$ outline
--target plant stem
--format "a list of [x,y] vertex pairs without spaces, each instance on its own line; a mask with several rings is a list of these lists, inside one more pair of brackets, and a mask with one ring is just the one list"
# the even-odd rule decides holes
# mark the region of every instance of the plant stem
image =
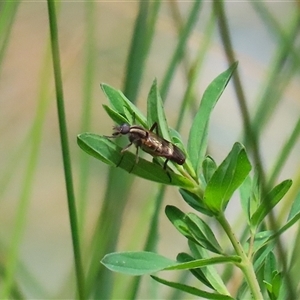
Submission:
[[223,228],[230,240],[235,250],[237,255],[239,255],[242,260],[242,262],[238,265],[239,267],[242,271],[248,284],[252,294],[254,300],[259,300],[263,299],[263,294],[262,296],[261,290],[254,271],[253,266],[251,262],[244,251],[244,250],[240,243],[236,237],[230,225],[222,212],[217,217],[217,219]]

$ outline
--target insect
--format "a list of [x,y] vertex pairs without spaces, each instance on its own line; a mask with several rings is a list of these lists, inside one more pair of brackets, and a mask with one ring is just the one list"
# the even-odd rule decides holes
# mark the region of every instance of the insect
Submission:
[[[163,157],[167,159],[165,161],[162,169],[166,170],[168,161],[172,161],[180,165],[183,165],[185,161],[185,154],[177,146],[154,133],[155,128],[157,132],[158,124],[155,122],[149,130],[137,125],[130,126],[130,125],[126,123],[119,126],[113,127],[114,131],[112,136],[107,136],[110,138],[114,138],[118,137],[122,135],[128,135],[130,143],[121,150],[122,153],[129,149],[129,148],[133,143],[136,147],[136,164],[139,158],[138,153],[139,148],[153,156]],[[169,179],[170,177],[168,173]]]

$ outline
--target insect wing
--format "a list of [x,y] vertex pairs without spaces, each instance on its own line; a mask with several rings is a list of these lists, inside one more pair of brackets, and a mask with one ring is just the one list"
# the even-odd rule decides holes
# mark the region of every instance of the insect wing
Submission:
[[142,140],[142,146],[141,146],[144,151],[154,156],[159,156],[168,158],[172,153],[173,152],[172,145],[171,143],[162,138],[150,131],[148,132],[148,136],[147,138]]

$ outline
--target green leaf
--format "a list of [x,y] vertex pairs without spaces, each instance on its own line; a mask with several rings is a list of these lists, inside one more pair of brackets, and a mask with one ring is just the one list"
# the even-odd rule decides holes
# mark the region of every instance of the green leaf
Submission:
[[214,234],[208,225],[201,219],[196,215],[192,213],[188,213],[186,216],[186,223],[188,226],[189,231],[197,241],[199,245],[200,245],[204,248],[215,253],[220,254],[224,252],[216,239]]
[[130,121],[125,117],[119,113],[115,110],[106,105],[103,105],[103,107],[109,116],[115,123],[120,125],[126,123],[130,123]]
[[208,183],[206,189],[204,193],[204,202],[214,213],[218,213],[224,211],[231,197],[234,192],[241,184],[245,179],[249,173],[251,169],[251,165],[248,158],[245,150],[243,146],[239,143],[235,143],[232,149],[228,155],[218,168],[213,175],[211,179]]
[[186,223],[186,214],[176,207],[175,206],[167,205],[165,209],[165,213],[168,218],[170,221],[174,226],[182,235],[196,243],[198,243],[198,241],[194,238],[190,232],[187,224]]
[[204,160],[202,165],[203,173],[206,183],[209,182],[212,176],[216,170],[217,168],[217,166],[215,162],[212,157],[208,156],[206,156]]
[[177,230],[187,238],[192,241],[196,243],[202,247],[215,253],[220,254],[223,252],[215,237],[213,233],[207,224],[197,216],[193,213],[185,214],[180,210],[177,207],[168,205],[165,209],[165,213]]
[[[190,272],[199,280],[204,284],[209,287],[209,288],[214,289],[214,288],[206,277],[203,271],[206,269],[204,268],[198,268],[196,269],[191,269]],[[177,256],[177,261],[180,262],[187,262],[195,260],[192,256],[186,253],[179,253]]]
[[175,288],[188,293],[194,295],[207,299],[226,300],[234,299],[228,295],[224,295],[215,293],[210,293],[196,288],[191,286],[186,285],[179,283],[168,281],[164,279],[151,275],[152,278],[158,282],[168,286],[171,287]]
[[113,271],[125,274],[132,275],[141,275],[153,273],[164,270],[187,270],[193,268],[198,268],[210,265],[222,263],[240,263],[241,261],[240,257],[236,256],[231,256],[223,257],[223,256],[206,259],[200,259],[189,262],[179,263],[174,261],[155,253],[142,251],[143,252],[118,252],[112,253],[105,255],[101,262],[104,265],[109,269]]
[[149,129],[155,122],[157,122],[159,130],[159,135],[163,137],[165,139],[169,141],[171,141],[171,137],[169,131],[169,130],[164,111],[163,105],[159,91],[157,86],[157,82],[155,79],[150,90],[147,101],[147,117]]
[[299,192],[294,202],[293,203],[290,211],[289,214],[287,221],[290,222],[295,219],[298,220],[300,212],[300,194]]
[[255,253],[254,260],[254,264],[253,264],[255,272],[258,273],[259,269],[263,266],[266,258],[268,254],[272,251],[273,251],[274,247],[275,247],[275,243],[270,243],[261,248]]
[[111,106],[119,113],[124,115],[124,111],[123,106],[125,96],[124,95],[121,91],[117,90],[110,86],[106,84],[103,83],[100,85],[104,93],[107,97],[110,102]]
[[290,211],[289,215],[287,219],[287,223],[284,224],[277,232],[273,233],[269,240],[270,241],[276,238],[287,230],[295,224],[300,218],[300,193],[299,193],[294,201]]
[[[268,243],[274,234],[274,232],[272,231],[263,231],[256,233],[254,239],[253,252],[256,253],[257,251]],[[246,251],[249,249],[245,248],[245,252]]]
[[200,268],[212,265],[224,263],[228,263],[239,264],[241,263],[241,258],[238,256],[231,255],[233,256],[221,256],[213,257],[205,259],[198,259],[193,261],[181,263],[167,267],[163,270],[187,270],[195,268]]
[[[102,83],[101,86],[102,89],[105,94],[110,102],[111,106],[113,107],[115,111],[124,116],[129,120],[133,120],[133,116],[143,127],[147,128],[147,121],[143,114],[140,111],[131,101],[129,101],[121,91],[117,90],[110,86],[106,84]],[[126,107],[126,109],[123,108]]]
[[283,285],[283,276],[281,272],[275,271],[277,272],[274,272],[272,280],[272,292],[274,296],[274,299],[278,299],[280,291]]
[[241,204],[243,211],[247,218],[248,224],[250,224],[250,216],[251,218],[250,209],[251,193],[252,181],[250,176],[247,176],[245,180],[243,182],[240,187],[240,196]]
[[203,202],[203,199],[200,198],[195,194],[187,190],[181,189],[179,191],[186,203],[196,210],[200,212],[209,216],[213,216],[213,213],[209,210],[208,209]]
[[[136,164],[136,155],[128,151],[122,154],[121,152],[122,148],[117,145],[107,138],[105,137],[90,133],[83,133],[77,136],[77,143],[84,151],[107,164],[120,167],[122,169],[128,172],[143,178],[160,183],[182,187],[186,189],[193,189],[193,183],[186,178],[173,172],[167,172],[159,165],[150,162],[144,159],[140,158]],[[171,182],[169,177],[169,176],[171,177]]]
[[[215,267],[216,266],[210,265],[201,269],[206,278],[214,288],[217,291],[221,294],[228,294],[228,291],[223,281]],[[188,241],[189,247],[192,253],[196,259],[201,258],[205,258],[205,259],[210,257],[207,250],[190,241]]]
[[151,252],[116,252],[105,255],[101,262],[104,266],[113,271],[125,274],[132,275],[141,275],[153,273],[163,270],[168,267],[179,264],[176,261],[172,260],[155,253]]
[[271,283],[273,278],[274,271],[277,271],[277,267],[276,260],[275,256],[273,252],[270,252],[266,257],[265,261],[264,272],[264,280],[267,282]]
[[266,196],[254,214],[252,215],[251,220],[251,224],[253,227],[257,227],[263,220],[266,216],[276,205],[284,196],[292,185],[292,181],[290,180],[285,180],[273,188]]
[[276,259],[275,255],[271,251],[267,256],[265,260],[264,273],[264,279],[263,281],[268,291],[268,292],[270,299],[279,299],[279,294],[281,289],[284,284],[282,279],[282,275],[278,270]]
[[191,160],[191,162],[197,174],[199,174],[199,169],[206,154],[207,149],[208,131],[208,127],[211,113],[218,100],[222,94],[230,79],[233,73],[237,66],[237,61],[229,69],[222,73],[216,78],[212,82],[205,91],[202,98],[198,111],[193,121],[193,123],[189,133],[188,144],[188,154]]

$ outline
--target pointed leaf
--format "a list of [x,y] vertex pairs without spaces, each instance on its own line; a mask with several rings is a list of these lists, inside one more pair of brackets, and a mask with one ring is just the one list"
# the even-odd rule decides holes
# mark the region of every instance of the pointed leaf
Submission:
[[270,252],[267,256],[265,260],[264,273],[264,280],[269,283],[273,282],[272,281],[274,271],[277,271],[277,265],[275,256],[273,252]]
[[290,211],[289,214],[287,221],[289,222],[298,217],[300,213],[300,194],[299,192],[294,202],[293,203]]
[[240,257],[236,256],[229,256],[225,257],[221,256],[217,257],[213,257],[208,259],[200,259],[189,262],[180,263],[176,262],[158,254],[151,252],[141,251],[143,252],[118,252],[112,253],[105,255],[101,262],[104,265],[109,269],[113,271],[125,274],[132,275],[140,275],[153,273],[164,270],[188,270],[194,268],[198,268],[210,265],[224,263],[240,263],[241,261]]
[[[197,269],[191,269],[190,272],[199,280],[204,284],[209,287],[209,288],[214,289],[214,288],[211,284],[207,279],[203,271],[206,268],[199,268]],[[180,262],[187,262],[195,260],[196,259],[186,253],[179,253],[177,256],[177,261]]]
[[247,218],[248,224],[250,223],[250,209],[251,193],[252,181],[250,177],[251,176],[247,176],[243,183],[241,184],[240,189],[240,195],[241,205],[244,213]]
[[217,168],[217,166],[215,162],[212,157],[208,156],[204,159],[202,166],[203,172],[203,173],[206,183],[209,182],[212,176],[216,170]]
[[183,189],[180,189],[179,191],[186,203],[196,210],[200,212],[209,216],[213,216],[213,213],[209,210],[208,209],[203,202],[203,199],[201,199],[196,195],[193,193]]
[[168,141],[171,141],[171,137],[169,133],[169,130],[164,111],[163,105],[160,94],[158,89],[157,82],[155,79],[150,90],[147,101],[147,117],[149,129],[155,122],[157,123],[159,128],[159,132],[158,134]]
[[198,243],[197,241],[192,235],[189,230],[189,228],[186,223],[186,214],[176,207],[175,206],[167,205],[165,209],[165,213],[168,218],[174,226],[182,235],[196,243]]
[[[217,291],[221,294],[228,294],[228,291],[218,271],[217,271],[215,266],[211,265],[201,269],[206,278],[214,288]],[[196,259],[203,258],[209,258],[208,251],[205,249],[190,241],[188,241],[189,247],[193,255],[194,255]]]
[[178,265],[173,265],[165,268],[164,270],[186,270],[205,267],[211,265],[226,263],[240,264],[242,259],[238,256],[233,255],[231,256],[221,256],[213,257],[205,259],[198,259],[193,261],[181,263],[176,264]]
[[234,63],[230,68],[221,74],[216,78],[212,82],[205,91],[202,98],[198,111],[194,119],[192,126],[190,130],[188,141],[188,153],[192,163],[193,167],[198,175],[199,169],[205,156],[207,149],[207,144],[208,126],[210,118],[211,113],[218,100],[222,94],[230,79],[233,73],[237,66],[237,63]]
[[175,288],[193,295],[199,296],[199,297],[207,299],[226,300],[232,300],[235,298],[233,298],[228,295],[224,295],[215,293],[210,293],[196,288],[191,286],[185,285],[181,283],[179,283],[168,281],[158,277],[152,275],[151,277],[158,282],[168,286],[171,287]]
[[215,237],[214,234],[208,225],[201,219],[196,215],[192,213],[188,213],[186,218],[186,222],[188,226],[189,231],[201,246],[206,249],[215,253],[220,254],[224,252]]
[[113,271],[125,274],[132,275],[141,275],[153,273],[160,271],[164,269],[173,265],[177,265],[177,262],[152,252],[116,252],[105,255],[101,262],[104,265],[109,269]]
[[193,189],[193,183],[184,177],[173,172],[168,173],[159,165],[150,162],[140,157],[137,164],[136,161],[136,155],[128,151],[122,154],[121,152],[122,148],[117,145],[107,138],[105,137],[90,133],[84,133],[77,136],[77,144],[86,152],[91,155],[107,164],[120,167],[122,169],[128,172],[149,180],[165,184],[179,186],[188,189]]
[[[106,84],[102,83],[101,86],[102,89],[105,94],[113,107],[117,112],[124,116],[129,120],[131,120],[134,116],[136,120],[140,124],[144,127],[147,128],[147,122],[145,117],[144,116],[136,106],[130,101],[129,101],[121,91],[117,90],[110,86]],[[125,106],[128,109],[124,109]]]
[[251,223],[253,227],[256,227],[260,225],[260,224],[266,216],[276,205],[284,196],[292,185],[292,181],[290,180],[285,180],[273,188],[267,195],[251,218]]
[[110,86],[106,84],[103,83],[100,85],[103,91],[107,98],[110,102],[111,106],[119,113],[124,115],[124,111],[123,106],[125,96],[124,95],[121,91],[117,90]]
[[248,158],[245,150],[243,146],[239,143],[235,143],[232,149],[228,155],[215,172],[212,177],[208,184],[204,193],[204,201],[207,206],[213,211],[217,213],[224,211],[231,197],[234,192],[241,184],[245,179],[249,173],[251,169],[251,165]]
[[273,233],[269,240],[270,241],[276,238],[287,230],[295,224],[300,218],[300,193],[299,193],[294,201],[288,217],[287,219],[287,223],[284,224],[278,231]]
[[125,117],[113,109],[106,105],[103,105],[103,109],[104,108],[106,112],[109,116],[115,123],[120,125],[126,123],[130,123],[130,121]]

